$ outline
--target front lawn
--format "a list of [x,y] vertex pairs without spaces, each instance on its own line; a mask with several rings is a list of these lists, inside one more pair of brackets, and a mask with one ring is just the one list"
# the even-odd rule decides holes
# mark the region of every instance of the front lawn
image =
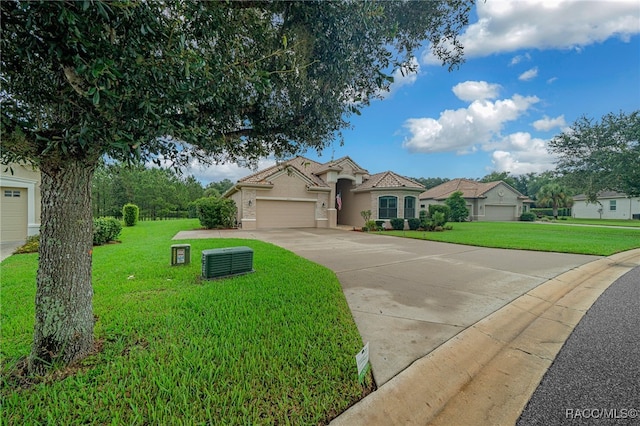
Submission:
[[586,219],[568,218],[559,222],[587,225],[613,226],[633,227],[640,228],[640,220],[608,219]]
[[[170,241],[179,230],[199,227],[194,219],[158,222],[143,222],[122,232],[121,243],[95,247],[93,259],[95,334],[102,351],[81,362],[72,370],[60,370],[33,386],[15,376],[19,359],[27,355],[30,349],[33,323],[37,254],[15,255],[2,262],[2,419],[8,424],[325,424],[373,389],[371,375],[363,388],[358,382],[354,356],[363,346],[335,273],[273,245],[253,240],[222,239]],[[254,251],[254,273],[220,281],[202,281],[200,257],[202,249],[249,245]],[[191,243],[191,265],[170,267],[170,246],[177,243]]]
[[583,254],[599,255],[606,256],[616,253],[640,247],[640,229],[608,228],[592,226],[570,226],[562,224],[522,222],[461,222],[463,223],[448,223],[453,226],[452,230],[440,232],[404,231],[384,231],[384,235],[393,235],[405,237],[452,243],[486,247]]

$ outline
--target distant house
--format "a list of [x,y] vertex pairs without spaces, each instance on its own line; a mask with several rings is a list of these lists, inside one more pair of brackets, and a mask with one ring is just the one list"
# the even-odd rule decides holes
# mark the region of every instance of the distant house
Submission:
[[38,234],[40,226],[40,206],[41,202],[40,189],[41,178],[40,172],[29,166],[14,164],[7,165],[1,165],[0,174],[0,242],[13,242],[24,241],[29,236]]
[[222,196],[234,200],[238,209],[237,222],[244,229],[285,228],[309,227],[314,228],[332,228],[342,225],[360,227],[365,225],[360,211],[371,210],[373,220],[383,220],[387,222],[392,218],[418,218],[418,198],[425,186],[391,171],[371,174],[347,156],[324,164],[299,156],[293,159],[259,171],[241,179]]
[[517,221],[523,213],[529,211],[530,205],[533,201],[503,181],[497,181],[485,183],[466,179],[454,179],[426,191],[420,194],[420,209],[427,209],[430,204],[444,204],[446,199],[455,192],[460,191],[469,211],[469,221]]
[[629,197],[623,193],[611,191],[599,192],[596,203],[589,203],[584,193],[573,197],[572,215],[576,218],[613,219],[640,219],[640,197]]

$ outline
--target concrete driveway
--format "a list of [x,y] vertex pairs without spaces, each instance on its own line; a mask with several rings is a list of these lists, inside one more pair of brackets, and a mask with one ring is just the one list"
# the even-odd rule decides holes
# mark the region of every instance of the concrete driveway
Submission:
[[178,233],[174,239],[217,238],[236,238],[257,239],[275,244],[335,271],[364,342],[370,343],[370,359],[376,384],[380,386],[457,334],[542,283],[567,271],[600,258],[595,256],[494,249],[417,240],[334,229],[274,229],[254,231],[231,230],[185,231]]

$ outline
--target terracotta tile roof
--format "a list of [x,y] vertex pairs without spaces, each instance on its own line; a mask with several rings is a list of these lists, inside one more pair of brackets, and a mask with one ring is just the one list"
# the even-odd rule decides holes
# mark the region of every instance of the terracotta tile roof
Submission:
[[498,181],[485,183],[466,179],[454,179],[449,181],[428,190],[424,192],[420,195],[420,199],[433,199],[440,200],[448,198],[453,193],[457,191],[463,192],[462,193],[463,198],[480,198],[489,190],[502,183],[502,181]]
[[253,174],[240,179],[237,183],[266,184],[270,184],[271,183],[269,179],[275,174],[288,167],[293,168],[312,182],[315,187],[328,187],[327,183],[325,182],[315,174],[323,167],[323,164],[314,161],[301,156],[294,157],[295,158],[259,171]]
[[372,175],[354,190],[358,191],[370,189],[391,188],[405,188],[424,189],[423,185],[405,177],[399,175],[391,171],[382,172]]

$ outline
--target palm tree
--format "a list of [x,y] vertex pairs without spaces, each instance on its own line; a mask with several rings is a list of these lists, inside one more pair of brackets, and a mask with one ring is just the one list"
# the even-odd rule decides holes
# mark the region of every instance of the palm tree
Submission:
[[568,194],[567,188],[556,183],[551,183],[543,186],[539,191],[537,195],[537,202],[541,205],[551,206],[553,209],[553,215],[554,219],[558,219],[558,209],[561,207],[571,207],[573,200]]

